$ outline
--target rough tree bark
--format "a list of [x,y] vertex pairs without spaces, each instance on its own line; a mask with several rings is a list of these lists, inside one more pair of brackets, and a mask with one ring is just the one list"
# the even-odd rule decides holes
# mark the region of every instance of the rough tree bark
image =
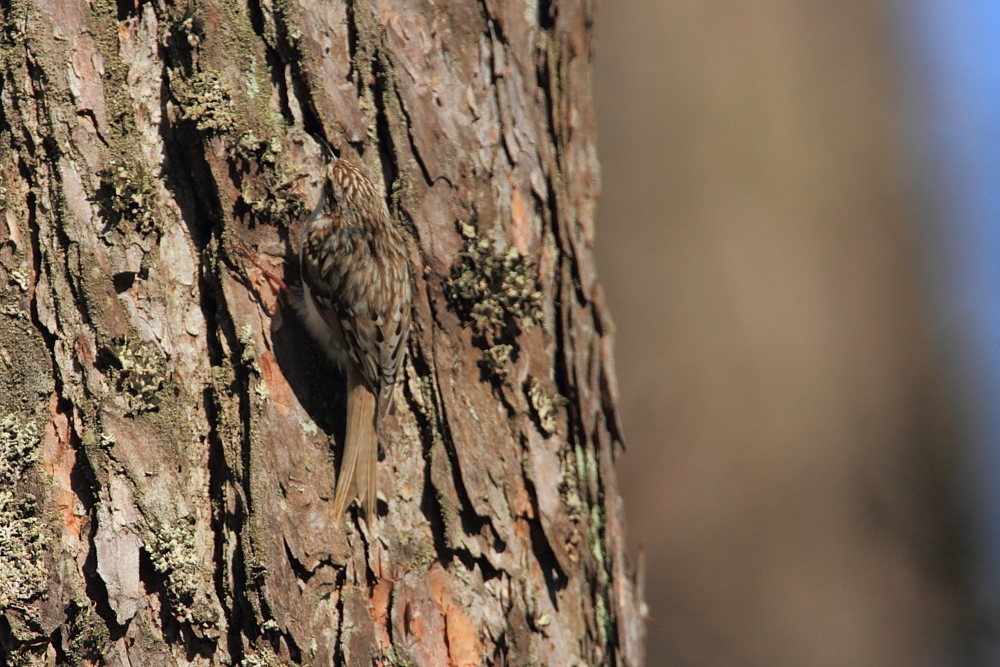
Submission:
[[[585,0],[399,0],[117,0],[2,0],[0,102],[0,292],[0,645],[7,664],[209,665],[640,665],[642,656],[641,594],[624,556],[624,523],[612,461],[620,441],[610,331],[591,252],[598,173],[590,89],[592,3]],[[344,521],[329,511],[343,429],[343,377],[324,360],[261,267],[293,282],[298,229],[313,200],[322,157],[314,136],[324,137],[342,157],[366,166],[408,233],[416,293],[410,355],[381,434],[379,519],[369,527],[353,508]]]

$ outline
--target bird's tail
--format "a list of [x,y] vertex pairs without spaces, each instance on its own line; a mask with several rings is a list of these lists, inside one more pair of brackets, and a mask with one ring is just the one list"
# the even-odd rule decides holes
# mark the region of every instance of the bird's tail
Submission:
[[344,454],[336,487],[333,509],[334,516],[339,520],[353,497],[351,493],[355,487],[365,512],[368,523],[372,523],[376,514],[377,482],[377,441],[374,427],[376,396],[365,384],[356,370],[349,363],[348,376],[347,419]]

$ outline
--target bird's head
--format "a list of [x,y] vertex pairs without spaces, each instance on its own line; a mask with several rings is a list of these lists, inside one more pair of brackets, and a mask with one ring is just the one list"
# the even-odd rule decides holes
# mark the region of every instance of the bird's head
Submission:
[[372,202],[378,201],[379,197],[370,179],[361,169],[343,160],[332,160],[328,167],[328,190],[327,195],[330,207],[339,210],[350,209],[360,211],[370,207]]

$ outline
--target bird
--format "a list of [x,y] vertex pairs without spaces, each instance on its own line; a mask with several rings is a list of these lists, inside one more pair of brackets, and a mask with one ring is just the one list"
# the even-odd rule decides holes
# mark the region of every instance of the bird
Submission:
[[318,203],[303,227],[300,246],[301,295],[294,301],[308,331],[331,360],[347,372],[347,414],[344,452],[336,485],[333,507],[334,517],[341,517],[357,493],[369,525],[375,520],[377,497],[377,422],[389,412],[394,386],[405,356],[411,320],[411,285],[405,238],[391,217],[386,203],[364,170],[345,160],[333,157],[326,165],[326,176]]

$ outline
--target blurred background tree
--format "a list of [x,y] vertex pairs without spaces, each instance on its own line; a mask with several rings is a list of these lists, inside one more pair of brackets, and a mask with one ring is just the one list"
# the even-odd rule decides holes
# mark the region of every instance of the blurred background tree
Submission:
[[596,251],[617,330],[617,361],[628,450],[620,465],[632,549],[644,544],[650,611],[648,665],[940,665],[973,630],[969,552],[960,487],[963,456],[948,357],[943,354],[920,264],[928,214],[912,159],[914,138],[904,104],[915,92],[906,73],[901,3],[764,0],[709,1],[605,0],[598,15],[596,89],[603,185]]

